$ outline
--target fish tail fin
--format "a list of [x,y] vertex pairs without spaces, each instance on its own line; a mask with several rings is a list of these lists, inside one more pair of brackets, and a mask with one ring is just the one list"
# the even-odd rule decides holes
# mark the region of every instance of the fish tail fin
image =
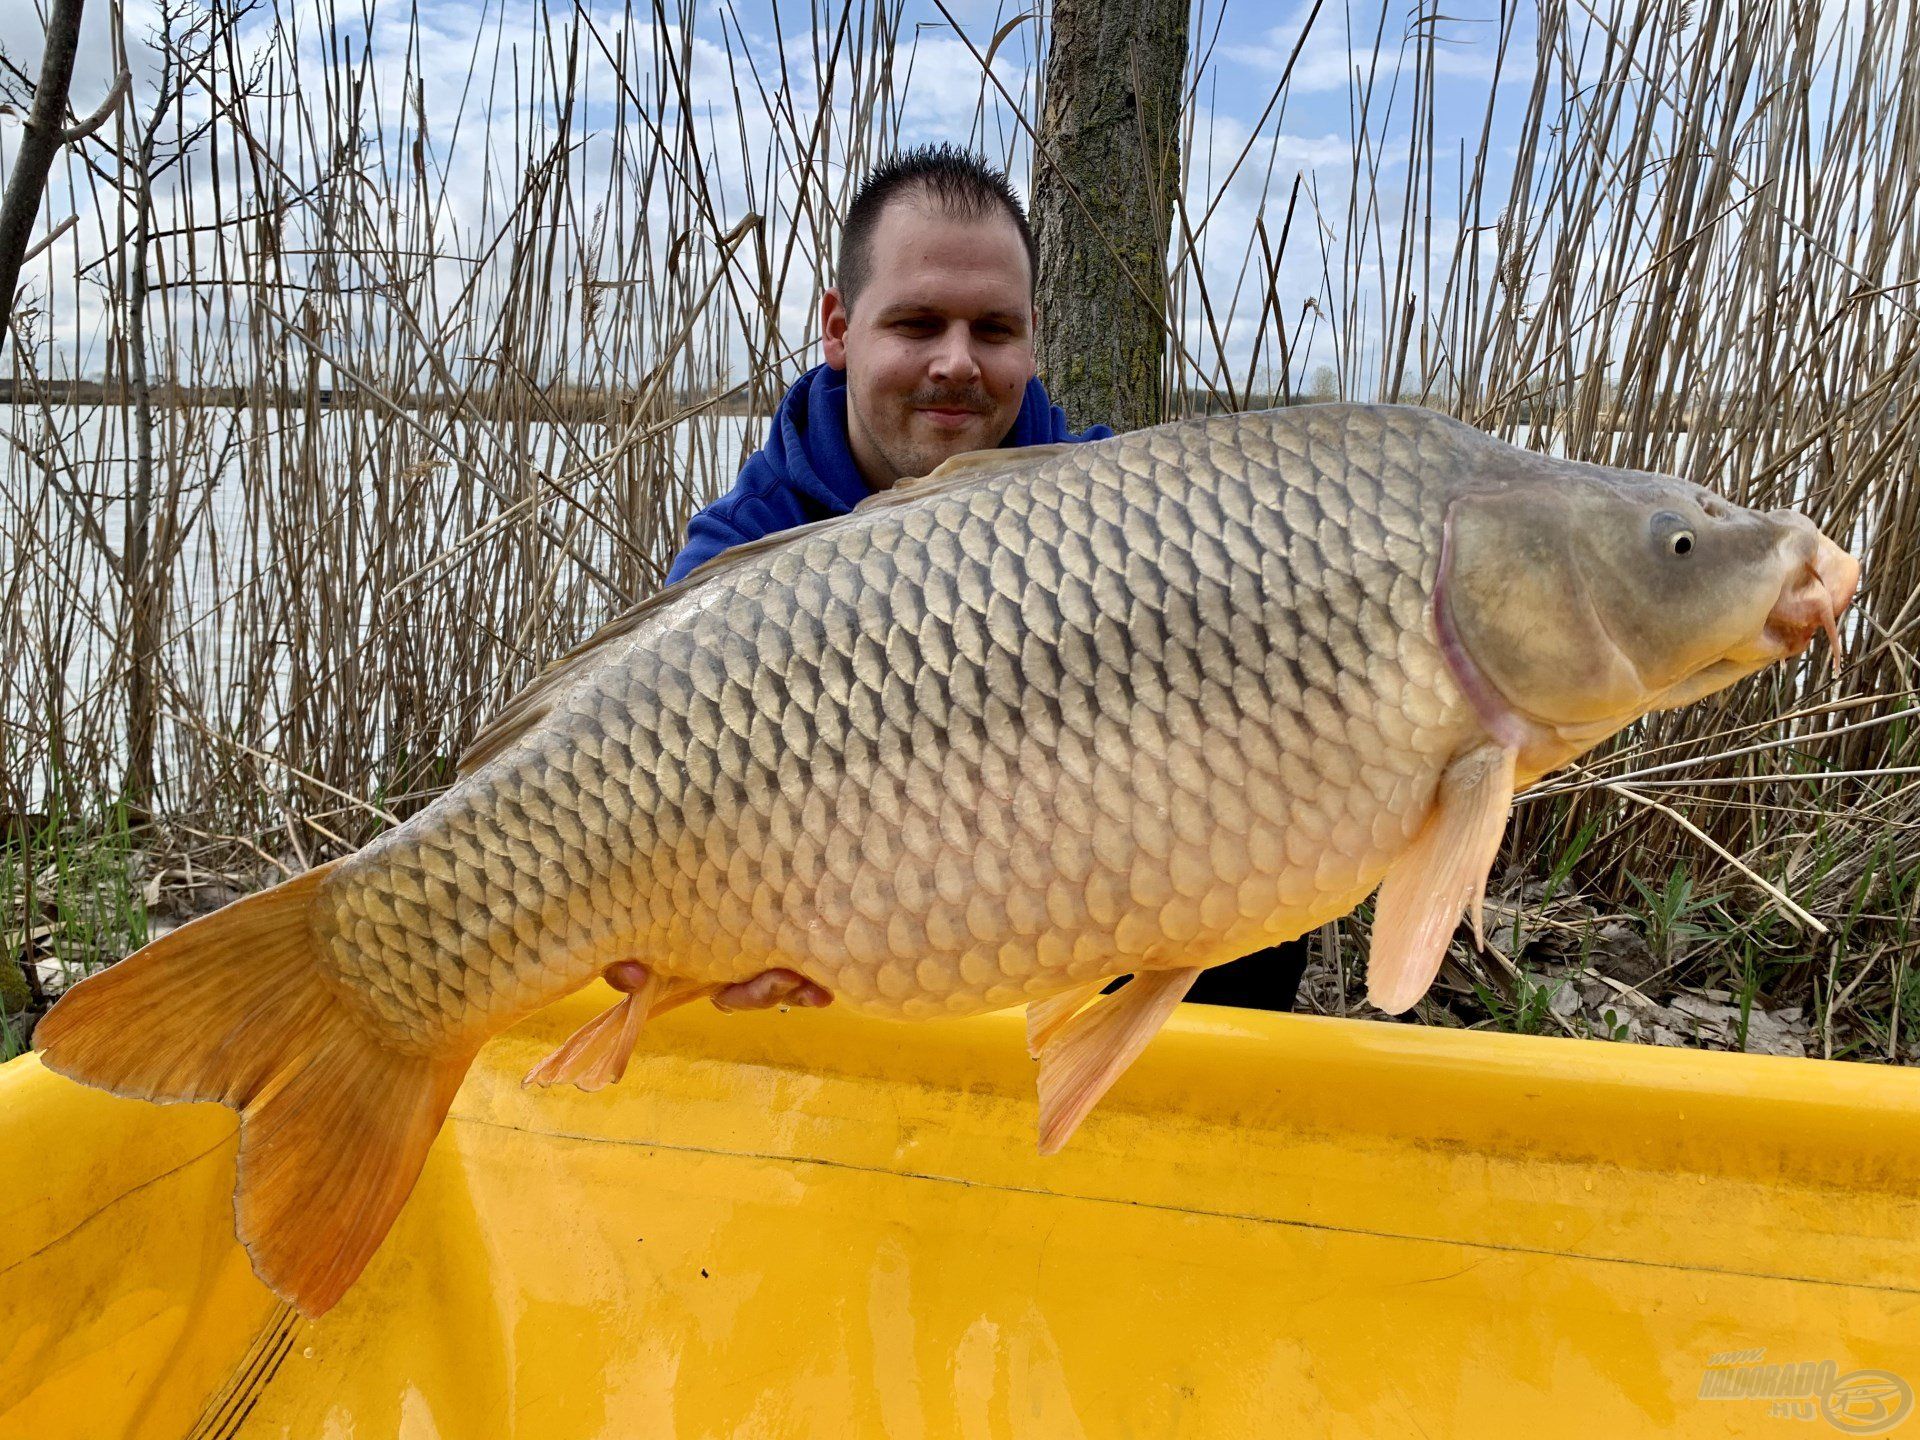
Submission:
[[333,993],[322,976],[308,914],[328,865],[179,928],[69,990],[39,1023],[33,1040],[44,1064],[58,1073],[120,1095],[155,1101],[220,1101],[241,1112],[235,1227],[261,1279],[311,1317],[326,1312],[356,1278],[386,1235],[415,1181],[473,1054],[412,1056],[389,1048]]

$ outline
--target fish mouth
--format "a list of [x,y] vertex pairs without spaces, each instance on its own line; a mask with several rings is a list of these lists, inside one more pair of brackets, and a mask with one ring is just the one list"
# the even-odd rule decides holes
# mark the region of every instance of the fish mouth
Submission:
[[1824,632],[1828,638],[1835,674],[1839,673],[1845,646],[1836,621],[1856,595],[1861,574],[1857,559],[1808,525],[1809,538],[1802,561],[1789,576],[1753,643],[1731,652],[1676,683],[1648,704],[1647,711],[1672,709],[1709,695],[1770,665],[1803,652],[1816,634]]
[[1823,631],[1828,636],[1835,670],[1839,669],[1844,647],[1836,621],[1856,595],[1860,574],[1859,561],[1828,538],[1816,533],[1811,555],[1788,580],[1767,619],[1760,638],[1770,658],[1783,658],[1803,652],[1815,634]]
[[1852,602],[1860,583],[1860,562],[1809,525],[1809,537],[1803,561],[1791,572],[1753,642],[1697,670],[1650,701],[1647,710],[1670,710],[1687,705],[1807,649],[1813,638],[1824,631],[1834,655],[1834,674],[1838,674],[1846,643],[1839,636],[1839,617]]

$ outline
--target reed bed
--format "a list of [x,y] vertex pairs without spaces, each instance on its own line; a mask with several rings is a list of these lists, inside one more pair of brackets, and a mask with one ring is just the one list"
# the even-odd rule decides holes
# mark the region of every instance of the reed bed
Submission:
[[[899,0],[817,0],[779,13],[777,38],[687,1],[491,10],[473,35],[442,36],[415,7],[164,2],[123,25],[131,100],[62,166],[80,219],[36,260],[8,357],[15,403],[0,409],[0,928],[32,984],[115,957],[144,934],[149,908],[179,913],[358,845],[431,799],[472,730],[546,660],[659,583],[690,512],[728,484],[786,383],[807,363],[837,216],[866,167],[927,128],[911,101],[931,93],[941,129],[1027,178],[1035,165],[1044,16],[910,24]],[[1287,158],[1288,75],[1242,146],[1205,123],[1223,11],[1205,0],[1197,14],[1173,247],[1165,392],[1170,414],[1329,397],[1415,400],[1567,456],[1686,474],[1746,504],[1800,506],[1867,561],[1840,673],[1817,657],[1630,734],[1524,798],[1498,888],[1506,920],[1484,954],[1462,945],[1426,1020],[1616,1034],[1615,1008],[1573,1010],[1552,997],[1609,970],[1625,925],[1634,995],[1718,995],[1741,1014],[1797,1011],[1817,1053],[1908,1061],[1920,1012],[1912,936],[1920,894],[1920,753],[1911,638],[1920,610],[1918,167],[1915,7],[1544,2],[1466,26],[1427,8],[1301,18],[1350,50],[1351,161],[1308,168]],[[1486,62],[1477,149],[1444,140],[1435,79],[1464,43]],[[1312,1003],[1357,1012],[1366,915],[1324,932]]]

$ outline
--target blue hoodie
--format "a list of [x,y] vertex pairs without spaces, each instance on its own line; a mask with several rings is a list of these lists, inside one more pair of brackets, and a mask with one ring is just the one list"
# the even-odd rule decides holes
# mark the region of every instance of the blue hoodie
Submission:
[[[707,560],[732,547],[769,534],[847,512],[873,492],[857,468],[848,440],[846,373],[822,364],[803,374],[782,399],[764,445],[744,465],[732,489],[690,519],[686,543],[669,568],[667,583],[673,583]],[[1063,441],[1084,442],[1112,437],[1112,429],[1098,424],[1076,434],[1068,429],[1064,411],[1053,405],[1038,379],[1028,381],[1019,413],[1000,447],[1013,448]]]

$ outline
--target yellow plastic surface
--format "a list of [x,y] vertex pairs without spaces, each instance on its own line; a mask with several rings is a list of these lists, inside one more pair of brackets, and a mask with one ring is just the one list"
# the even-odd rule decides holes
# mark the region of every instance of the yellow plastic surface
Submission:
[[[612,996],[598,986],[506,1035],[482,1055],[397,1227],[359,1285],[321,1322],[300,1320],[254,1281],[230,1232],[233,1118],[215,1106],[148,1107],[82,1089],[22,1058],[0,1071],[0,1437],[684,1437],[1559,1436],[1920,1433],[1920,1419],[1873,1431],[1920,1376],[1920,1076],[1901,1070],[1184,1008],[1057,1158],[1034,1154],[1032,1075],[1017,1014],[909,1026],[828,1011],[724,1016],[698,1005],[656,1021],[625,1082],[601,1095],[519,1089],[519,1075]],[[1702,1398],[1725,1353],[1758,1351],[1761,1363],[1889,1372],[1815,1399]]]

